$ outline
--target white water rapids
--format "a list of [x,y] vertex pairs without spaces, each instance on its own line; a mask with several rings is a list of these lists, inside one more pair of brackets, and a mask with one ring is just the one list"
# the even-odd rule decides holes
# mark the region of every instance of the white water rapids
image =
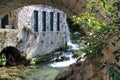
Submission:
[[62,55],[62,56],[69,57],[69,60],[65,60],[60,62],[55,62],[49,65],[52,67],[66,67],[76,62],[77,60],[77,58],[73,58],[73,54],[72,51],[75,50],[79,50],[80,48],[81,47],[77,44],[73,44],[70,39],[70,33],[69,28],[67,22],[66,23],[66,33],[67,45],[69,46],[69,50],[73,50],[71,51],[64,52],[63,50]]
[[60,62],[55,62],[49,65],[52,67],[66,67],[70,65],[71,64],[75,63],[77,60],[77,58],[73,58],[72,56],[73,56],[72,52],[67,51],[69,52],[64,52],[63,50],[62,55],[62,56],[69,57],[69,60],[65,60]]

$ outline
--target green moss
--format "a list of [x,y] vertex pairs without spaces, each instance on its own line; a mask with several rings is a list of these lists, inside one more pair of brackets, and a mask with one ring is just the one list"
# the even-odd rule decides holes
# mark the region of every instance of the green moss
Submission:
[[32,30],[28,27],[24,26],[23,29],[24,30],[28,33],[32,33]]
[[74,53],[73,56],[73,57],[77,57],[82,55],[84,53],[80,50],[72,52]]
[[38,56],[34,57],[29,60],[30,63],[28,64],[33,65],[40,63],[44,63],[42,62],[46,63],[44,62],[49,62],[51,58],[51,54],[47,54],[47,55]]
[[68,49],[69,48],[67,44],[66,42],[66,44],[57,49],[56,51],[64,51]]

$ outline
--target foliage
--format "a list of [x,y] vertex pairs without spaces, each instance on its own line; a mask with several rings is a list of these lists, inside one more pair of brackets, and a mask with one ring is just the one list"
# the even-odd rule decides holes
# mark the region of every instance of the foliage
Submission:
[[106,24],[104,21],[102,24],[94,17],[94,14],[86,12],[84,13],[79,15],[79,17],[75,17],[74,15],[73,20],[75,21],[75,25],[77,22],[77,24],[81,24],[84,28],[85,26],[86,31],[88,31],[92,32],[96,30],[100,30],[102,25],[103,27],[107,25]]
[[120,80],[120,78],[119,75],[120,77],[120,72],[119,72],[112,67],[109,68],[109,73],[112,80]]
[[0,57],[0,64],[1,66],[6,65],[6,58],[5,54],[2,53]]
[[[69,25],[70,31],[70,32],[74,32],[72,33],[77,32],[81,33],[80,37],[81,36],[85,35],[84,34],[84,31],[83,30],[80,26],[79,24],[73,24],[74,22],[72,18],[71,17],[67,17],[68,27]],[[75,35],[74,34],[74,36],[75,36]]]
[[35,56],[37,57],[32,57],[34,58],[30,59],[30,65],[34,65],[42,62],[47,62],[49,58],[47,57],[49,56]]
[[[78,24],[82,26],[84,29],[86,35],[84,35],[86,36],[82,39],[85,40],[85,44],[87,45],[86,49],[83,51],[86,53],[96,53],[94,54],[103,53],[101,52],[104,47],[106,47],[107,43],[104,42],[104,40],[109,37],[107,37],[105,36],[109,33],[118,33],[119,31],[119,27],[118,23],[119,24],[116,20],[118,17],[118,5],[119,5],[117,1],[115,0],[91,0],[91,2],[86,6],[91,10],[88,12],[83,13],[78,16],[73,16],[73,18],[74,24]],[[99,13],[99,17],[100,16],[104,18],[101,20],[96,18]],[[114,42],[110,44],[116,45],[114,43]]]

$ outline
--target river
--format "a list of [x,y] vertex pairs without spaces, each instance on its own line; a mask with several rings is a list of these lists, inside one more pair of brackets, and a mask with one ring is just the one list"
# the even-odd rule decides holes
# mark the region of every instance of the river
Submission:
[[11,67],[7,68],[9,67],[4,67],[0,68],[0,80],[55,80],[55,77],[61,72],[65,70],[65,68],[55,68],[44,66],[37,65],[35,66],[29,66],[27,67],[19,65],[20,66]]

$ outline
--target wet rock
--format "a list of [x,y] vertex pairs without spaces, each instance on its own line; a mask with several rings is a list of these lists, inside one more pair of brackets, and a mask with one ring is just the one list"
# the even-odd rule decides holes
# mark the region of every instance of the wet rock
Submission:
[[61,58],[63,61],[66,60],[70,60],[70,58],[65,56],[61,56]]
[[60,59],[57,59],[59,58],[55,59],[55,62],[60,62],[64,60]]
[[59,57],[61,58],[57,58],[56,57],[55,62],[59,62],[69,60],[71,58],[64,56]]

